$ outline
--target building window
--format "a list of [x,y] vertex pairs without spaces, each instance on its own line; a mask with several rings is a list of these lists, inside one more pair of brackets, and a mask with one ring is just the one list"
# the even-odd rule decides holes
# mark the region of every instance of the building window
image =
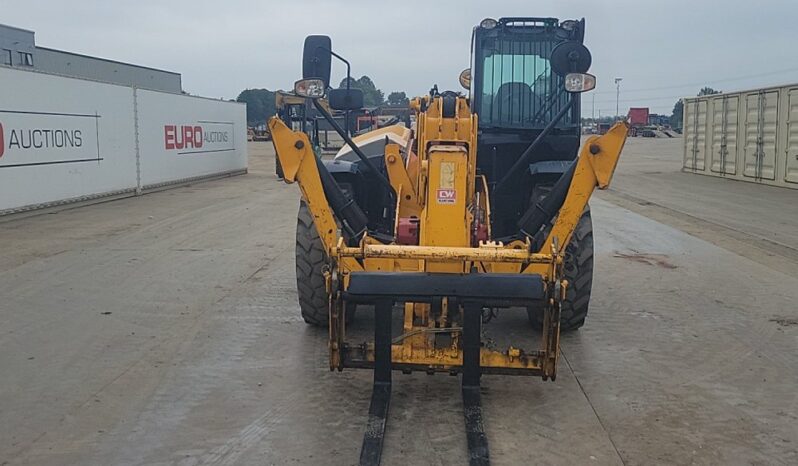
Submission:
[[33,66],[33,56],[31,53],[23,52],[19,52],[20,62],[21,65],[28,66]]
[[11,66],[13,64],[12,59],[12,51],[8,49],[2,49],[2,54],[3,64]]

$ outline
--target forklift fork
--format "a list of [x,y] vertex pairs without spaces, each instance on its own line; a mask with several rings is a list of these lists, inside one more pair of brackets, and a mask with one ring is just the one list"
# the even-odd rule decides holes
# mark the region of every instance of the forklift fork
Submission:
[[[386,299],[380,299],[374,303],[375,311],[375,358],[373,387],[367,422],[360,455],[360,466],[375,466],[380,464],[382,450],[392,389],[391,364],[391,315],[394,301]],[[469,464],[473,466],[484,466],[489,464],[489,452],[482,414],[480,387],[481,372],[479,363],[481,324],[481,307],[479,303],[472,302],[464,304],[462,392],[465,424],[467,440]]]
[[379,465],[380,460],[390,402],[392,385],[391,348],[391,322],[393,301],[388,299],[380,299],[374,303],[375,315],[375,330],[374,334],[375,354],[374,377],[372,395],[369,408],[368,419],[360,456],[360,465]]
[[[537,292],[534,284],[539,282],[539,277],[530,275],[514,274],[507,276],[506,287],[496,288],[474,286],[474,279],[480,279],[479,274],[458,274],[426,273],[414,275],[413,280],[407,280],[409,273],[368,273],[351,273],[349,286],[344,295],[347,301],[374,305],[375,313],[374,338],[374,371],[373,388],[367,423],[360,456],[360,465],[378,465],[380,461],[390,403],[392,383],[392,339],[391,324],[394,304],[400,302],[427,302],[444,297],[455,298],[463,305],[462,337],[461,341],[462,365],[450,367],[451,372],[461,372],[463,410],[468,449],[468,459],[471,466],[489,465],[489,448],[484,426],[480,393],[482,308],[496,299],[515,305],[524,305],[544,297]],[[444,288],[447,296],[438,296]]]

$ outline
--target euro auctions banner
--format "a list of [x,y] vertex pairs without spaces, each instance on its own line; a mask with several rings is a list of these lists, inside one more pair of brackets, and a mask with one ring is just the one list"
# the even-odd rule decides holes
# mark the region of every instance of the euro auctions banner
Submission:
[[176,155],[188,155],[231,151],[235,150],[235,140],[233,132],[234,122],[197,121],[189,124],[170,124],[164,125],[164,145],[166,151],[176,151]]
[[4,110],[0,109],[0,167],[15,167],[77,163],[102,160],[100,149],[99,124],[100,114],[89,114]]
[[246,169],[247,165],[246,117],[245,106],[234,102],[149,91],[138,89],[136,93],[138,115],[142,186],[155,185],[177,179],[183,179]]

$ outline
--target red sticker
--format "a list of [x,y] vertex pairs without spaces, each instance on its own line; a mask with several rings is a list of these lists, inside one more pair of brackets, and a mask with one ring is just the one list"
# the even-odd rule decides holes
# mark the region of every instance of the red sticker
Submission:
[[456,204],[456,189],[437,189],[437,202],[440,204]]

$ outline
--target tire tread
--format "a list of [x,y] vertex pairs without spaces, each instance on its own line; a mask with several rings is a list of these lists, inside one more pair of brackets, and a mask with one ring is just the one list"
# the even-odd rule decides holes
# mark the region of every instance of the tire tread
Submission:
[[304,321],[312,326],[326,327],[328,323],[328,298],[323,273],[323,269],[326,263],[326,254],[323,248],[322,243],[314,224],[312,216],[305,202],[301,201],[297,217],[296,242],[296,267],[297,289],[301,315]]

